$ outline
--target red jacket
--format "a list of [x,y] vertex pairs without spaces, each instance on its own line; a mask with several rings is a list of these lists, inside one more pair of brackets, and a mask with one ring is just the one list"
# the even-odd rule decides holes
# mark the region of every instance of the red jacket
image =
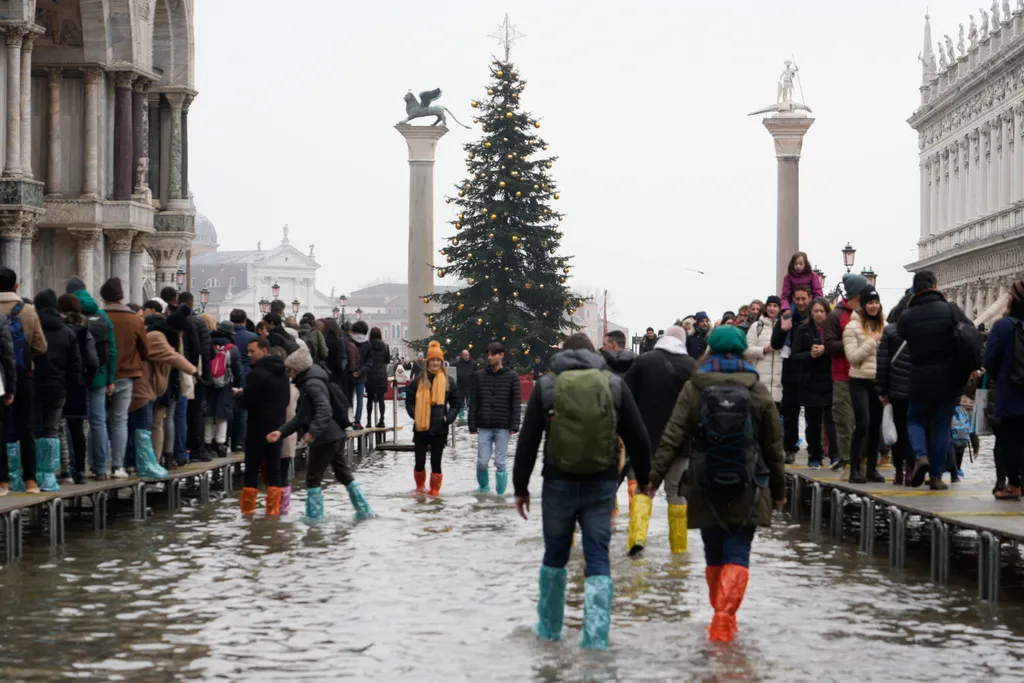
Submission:
[[845,298],[829,313],[824,328],[824,343],[826,352],[831,358],[831,369],[833,381],[849,382],[850,378],[850,364],[846,357],[842,339],[845,328],[849,322],[852,312]]

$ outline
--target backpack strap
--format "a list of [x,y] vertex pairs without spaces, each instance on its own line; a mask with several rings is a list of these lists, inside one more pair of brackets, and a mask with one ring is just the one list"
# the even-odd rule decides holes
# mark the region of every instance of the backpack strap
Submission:
[[24,307],[24,302],[20,302],[14,306],[10,311],[9,315],[13,317],[18,317],[23,309]]
[[553,411],[554,404],[555,376],[550,373],[546,373],[539,378],[538,383],[541,393],[542,408],[547,416]]
[[617,417],[620,413],[623,391],[624,389],[624,382],[622,378],[612,373],[608,372],[608,379],[613,399],[613,404]]

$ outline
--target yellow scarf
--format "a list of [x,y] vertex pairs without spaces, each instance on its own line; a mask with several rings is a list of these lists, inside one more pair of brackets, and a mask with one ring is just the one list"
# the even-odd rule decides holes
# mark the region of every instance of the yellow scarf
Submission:
[[429,431],[432,404],[444,406],[446,402],[447,386],[447,376],[443,368],[431,377],[429,372],[425,370],[420,377],[415,398],[415,430],[420,432]]

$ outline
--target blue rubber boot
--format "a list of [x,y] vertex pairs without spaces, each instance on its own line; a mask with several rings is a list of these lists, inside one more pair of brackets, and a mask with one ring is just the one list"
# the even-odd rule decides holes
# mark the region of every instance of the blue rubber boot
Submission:
[[536,629],[536,634],[543,639],[555,641],[560,640],[563,625],[567,570],[563,568],[554,568],[542,565],[540,570],[539,585],[539,596],[537,608],[538,622]]
[[498,495],[503,495],[507,489],[508,483],[508,474],[507,470],[496,471],[495,482],[495,490]]
[[489,472],[488,468],[480,468],[478,467],[476,471],[478,486],[477,493],[489,493],[490,489],[489,484]]
[[152,434],[150,430],[139,429],[134,431],[134,449],[136,461],[136,474],[141,478],[151,478],[162,479],[168,477],[168,471],[160,465],[155,454],[152,442]]
[[364,495],[358,482],[353,481],[346,487],[352,504],[356,511],[355,520],[363,520],[373,517],[374,515],[367,500]]
[[37,482],[42,492],[56,492],[60,490],[57,475],[60,469],[60,440],[55,438],[36,439],[37,461]]
[[25,492],[25,487],[20,452],[20,444],[17,442],[10,442],[6,444],[6,449],[9,472],[9,490],[13,492]]
[[323,488],[317,487],[307,489],[306,512],[306,516],[309,520],[314,521],[323,519],[325,515],[324,510]]
[[610,576],[591,576],[586,579],[585,584],[584,609],[584,620],[581,641],[581,647],[591,649],[607,649],[613,593],[613,582]]

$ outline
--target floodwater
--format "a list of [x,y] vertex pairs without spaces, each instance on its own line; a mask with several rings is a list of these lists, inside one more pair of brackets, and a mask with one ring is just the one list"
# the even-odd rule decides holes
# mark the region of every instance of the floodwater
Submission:
[[[656,500],[646,556],[638,560],[625,557],[626,516],[618,517],[613,542],[614,608],[610,650],[584,653],[578,646],[582,609],[582,559],[577,548],[572,558],[564,640],[545,644],[533,637],[537,573],[542,551],[538,474],[535,478],[533,514],[527,523],[516,517],[511,496],[475,495],[475,440],[462,430],[456,450],[446,454],[444,494],[437,501],[412,497],[411,453],[376,453],[359,463],[357,475],[379,517],[356,524],[344,490],[336,484],[326,492],[328,521],[310,528],[294,513],[280,519],[242,519],[233,498],[169,514],[159,509],[145,524],[119,519],[100,537],[89,531],[87,521],[69,526],[66,547],[52,557],[42,537],[29,538],[23,560],[0,571],[0,678],[4,681],[336,681],[877,681],[1020,680],[1024,673],[1024,600],[1018,587],[1004,587],[1004,601],[994,606],[977,600],[971,560],[954,563],[954,584],[940,589],[928,582],[926,545],[912,551],[907,572],[889,572],[882,541],[874,558],[858,554],[855,541],[836,546],[781,518],[755,541],[749,590],[739,614],[740,633],[735,644],[711,645],[704,632],[712,611],[707,601],[699,534],[691,533],[689,554],[672,557],[667,548],[664,498]],[[968,476],[987,476],[988,469],[975,465]],[[294,499],[301,512],[305,494],[298,490]]]

